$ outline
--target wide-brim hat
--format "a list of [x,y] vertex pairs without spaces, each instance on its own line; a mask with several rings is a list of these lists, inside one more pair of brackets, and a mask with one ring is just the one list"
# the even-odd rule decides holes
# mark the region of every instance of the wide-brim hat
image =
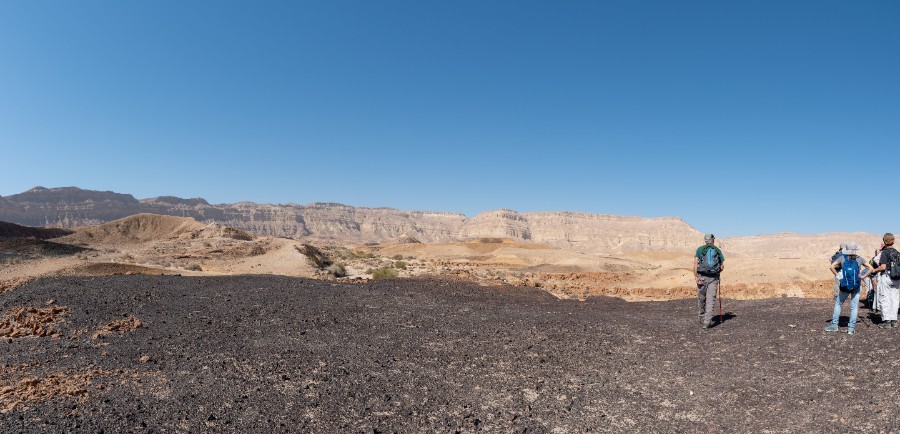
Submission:
[[858,255],[860,250],[856,242],[849,242],[844,245],[843,253],[847,255]]

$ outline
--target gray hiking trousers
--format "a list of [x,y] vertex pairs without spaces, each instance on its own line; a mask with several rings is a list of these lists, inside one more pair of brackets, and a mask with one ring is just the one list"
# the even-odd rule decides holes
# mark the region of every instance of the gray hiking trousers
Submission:
[[701,317],[703,324],[711,324],[716,311],[715,305],[719,284],[719,276],[711,276],[699,275],[700,281],[698,285],[698,300],[699,316]]

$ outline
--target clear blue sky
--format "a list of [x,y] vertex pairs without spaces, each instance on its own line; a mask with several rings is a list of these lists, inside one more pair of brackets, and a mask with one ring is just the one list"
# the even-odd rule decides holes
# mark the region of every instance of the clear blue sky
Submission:
[[575,211],[645,216],[680,216],[697,229],[723,236],[793,231],[807,233],[838,231],[900,232],[900,203],[884,185],[894,182],[900,128],[900,1],[795,1],[328,1],[312,2],[134,1],[0,1],[0,145],[4,161],[0,177],[0,195],[14,194],[35,186],[72,186],[129,193],[141,198],[163,195],[203,197],[212,202],[308,203],[317,201],[473,214],[500,208],[528,211]]

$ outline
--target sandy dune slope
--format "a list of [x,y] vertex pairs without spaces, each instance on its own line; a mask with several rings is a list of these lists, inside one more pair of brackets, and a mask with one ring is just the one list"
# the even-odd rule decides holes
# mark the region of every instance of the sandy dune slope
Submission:
[[322,271],[310,262],[309,258],[298,250],[302,243],[292,240],[267,237],[255,237],[240,231],[214,224],[204,224],[189,218],[141,214],[99,225],[81,228],[70,234],[46,242],[26,239],[0,241],[0,257],[4,264],[0,270],[0,289],[3,282],[20,282],[24,279],[47,275],[123,274],[174,274],[197,275],[234,274],[270,274],[315,277]]

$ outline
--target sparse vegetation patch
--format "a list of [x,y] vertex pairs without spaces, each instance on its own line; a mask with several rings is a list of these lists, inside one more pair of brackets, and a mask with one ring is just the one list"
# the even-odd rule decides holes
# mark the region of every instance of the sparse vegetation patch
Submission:
[[381,267],[381,268],[373,270],[371,274],[373,279],[379,279],[396,278],[398,275],[397,271],[392,268],[385,267]]
[[325,269],[334,276],[337,277],[343,277],[347,276],[347,272],[345,266],[342,264],[338,263],[336,264],[332,264]]

